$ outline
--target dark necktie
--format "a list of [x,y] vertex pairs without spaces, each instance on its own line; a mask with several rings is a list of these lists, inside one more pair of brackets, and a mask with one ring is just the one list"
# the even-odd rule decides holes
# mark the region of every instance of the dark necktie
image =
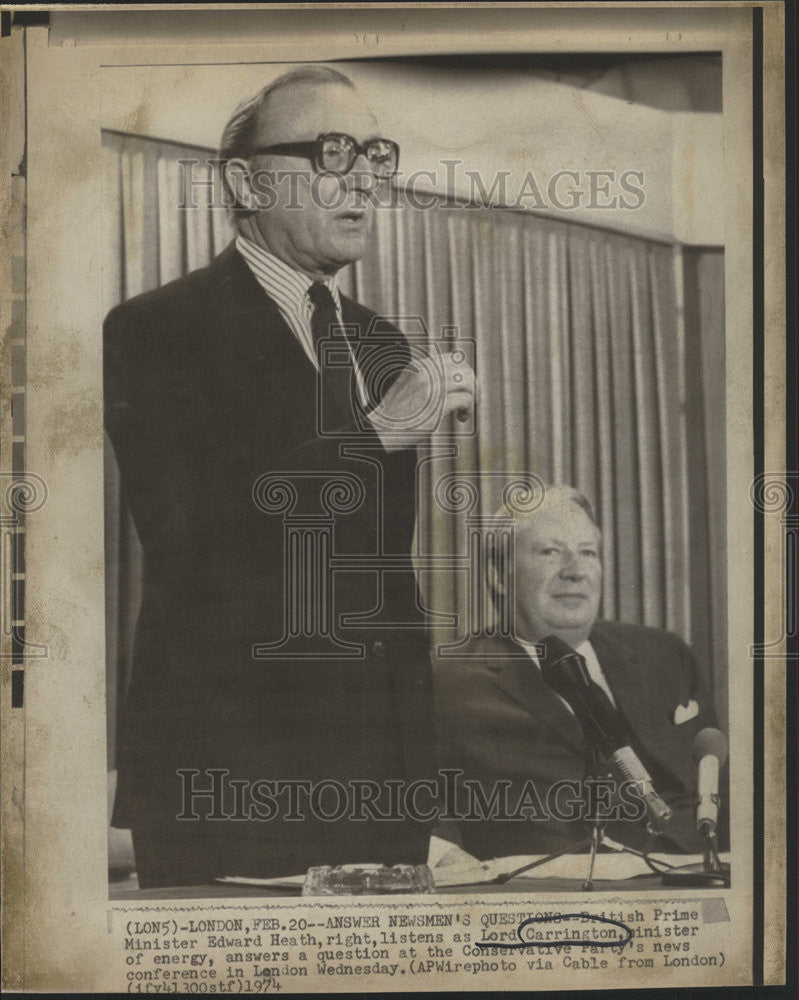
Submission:
[[[334,329],[340,325],[333,297],[328,287],[321,282],[315,282],[309,287],[308,294],[314,308],[311,319],[311,329],[320,372],[321,429],[328,431],[352,423],[355,398],[352,361],[346,339],[341,336],[333,338]],[[323,351],[319,343],[324,340],[330,345]]]

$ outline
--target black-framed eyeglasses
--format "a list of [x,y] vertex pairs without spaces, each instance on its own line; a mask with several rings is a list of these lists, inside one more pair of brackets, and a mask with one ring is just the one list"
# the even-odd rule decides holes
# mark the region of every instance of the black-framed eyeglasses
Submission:
[[255,149],[252,155],[273,154],[305,157],[310,160],[317,171],[345,175],[349,173],[360,154],[364,154],[374,175],[381,179],[389,178],[397,172],[399,157],[399,147],[396,142],[383,138],[373,138],[360,145],[352,136],[342,133],[325,133],[319,135],[315,141],[276,144]]

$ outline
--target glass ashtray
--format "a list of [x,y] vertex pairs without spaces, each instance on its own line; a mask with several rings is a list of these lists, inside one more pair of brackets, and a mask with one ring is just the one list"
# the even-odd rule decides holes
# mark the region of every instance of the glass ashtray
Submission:
[[433,893],[435,889],[432,873],[427,865],[398,864],[391,867],[377,864],[351,864],[347,865],[310,867],[306,874],[302,891],[303,896],[413,894]]

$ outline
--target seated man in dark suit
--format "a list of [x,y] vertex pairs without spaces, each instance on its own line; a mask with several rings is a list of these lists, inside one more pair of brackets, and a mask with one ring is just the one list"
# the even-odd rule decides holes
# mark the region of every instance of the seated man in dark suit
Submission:
[[[478,782],[485,803],[500,789],[492,818],[482,806],[458,824],[463,849],[479,858],[555,852],[585,840],[593,760],[581,725],[568,703],[544,681],[534,645],[553,635],[581,654],[593,682],[598,685],[630,735],[631,746],[673,814],[657,837],[648,831],[641,803],[618,787],[602,791],[594,784],[593,797],[611,817],[605,832],[612,839],[639,850],[702,851],[696,830],[696,765],[692,759],[692,740],[701,729],[717,725],[713,706],[697,664],[685,643],[672,633],[643,626],[597,620],[602,584],[601,535],[588,500],[569,486],[547,487],[542,503],[532,513],[516,514],[514,564],[502,580],[501,567],[492,559],[489,584],[499,611],[512,586],[511,637],[477,636],[464,651],[464,659],[442,659],[437,668],[436,692],[441,766],[463,770],[462,780]],[[599,775],[603,780],[610,770],[599,760]]]

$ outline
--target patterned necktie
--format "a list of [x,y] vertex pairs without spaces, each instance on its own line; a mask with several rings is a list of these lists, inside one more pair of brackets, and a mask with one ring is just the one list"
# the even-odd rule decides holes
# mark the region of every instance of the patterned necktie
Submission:
[[[347,342],[342,336],[334,339],[335,346],[330,342],[335,328],[341,326],[334,300],[329,288],[321,282],[315,282],[309,287],[308,294],[314,308],[311,319],[311,330],[319,364],[320,379],[321,429],[328,431],[351,423],[353,415],[354,384],[352,363]],[[329,345],[326,351],[320,350],[320,343],[324,339]]]

